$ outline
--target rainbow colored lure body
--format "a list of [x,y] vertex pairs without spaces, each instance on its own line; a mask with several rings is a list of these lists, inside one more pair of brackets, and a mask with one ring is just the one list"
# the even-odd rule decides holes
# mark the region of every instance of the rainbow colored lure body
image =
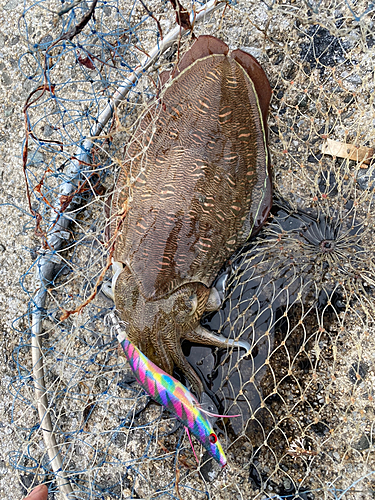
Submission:
[[165,407],[179,420],[185,425],[188,430],[192,433],[219,464],[224,467],[227,462],[224,452],[211,424],[206,416],[200,408],[199,402],[187,388],[173,377],[168,374],[152,362],[127,338],[119,324],[117,317],[114,313],[110,313],[109,315],[118,333],[117,337],[133,372],[138,382],[147,393],[157,402]]

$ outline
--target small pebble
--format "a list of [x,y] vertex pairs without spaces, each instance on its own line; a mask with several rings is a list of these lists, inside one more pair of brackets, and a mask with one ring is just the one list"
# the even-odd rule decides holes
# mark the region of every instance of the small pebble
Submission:
[[363,451],[369,449],[371,443],[371,439],[365,434],[362,434],[362,435],[359,440],[355,443],[351,445],[353,449],[357,450],[358,451]]

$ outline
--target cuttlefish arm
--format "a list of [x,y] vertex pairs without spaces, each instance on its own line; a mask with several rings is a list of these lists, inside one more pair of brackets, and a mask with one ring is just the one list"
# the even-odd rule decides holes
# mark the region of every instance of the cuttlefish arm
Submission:
[[248,342],[239,340],[231,339],[227,338],[222,335],[215,334],[200,325],[198,325],[195,329],[187,333],[183,338],[191,342],[208,345],[226,349],[229,347],[237,347],[243,349],[247,352],[250,351],[250,345]]

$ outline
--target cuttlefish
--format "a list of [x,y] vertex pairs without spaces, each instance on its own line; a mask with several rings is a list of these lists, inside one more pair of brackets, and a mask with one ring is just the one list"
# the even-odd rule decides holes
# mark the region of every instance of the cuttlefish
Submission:
[[224,297],[212,285],[217,274],[233,253],[257,233],[267,219],[272,203],[272,189],[270,175],[270,160],[267,143],[267,115],[272,91],[264,71],[254,57],[239,49],[230,52],[226,44],[213,36],[200,36],[173,70],[161,74],[161,90],[140,118],[135,132],[127,148],[124,161],[116,183],[110,206],[111,220],[110,224],[111,236],[114,240],[112,291],[116,308],[127,327],[127,336],[145,356],[169,374],[178,366],[199,396],[203,389],[202,381],[187,361],[181,347],[182,340],[224,348],[231,344],[246,348],[248,344],[226,339],[200,326],[200,319],[205,312],[219,309]]

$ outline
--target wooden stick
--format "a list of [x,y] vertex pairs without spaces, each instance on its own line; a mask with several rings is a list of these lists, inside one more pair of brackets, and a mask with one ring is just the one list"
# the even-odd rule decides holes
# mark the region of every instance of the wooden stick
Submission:
[[[363,164],[369,165],[373,157],[374,153],[374,149],[363,146],[356,146],[352,144],[349,144],[334,140],[328,138],[322,145],[322,153],[341,158],[347,158],[350,160],[356,161]],[[368,168],[363,166],[362,168]]]

